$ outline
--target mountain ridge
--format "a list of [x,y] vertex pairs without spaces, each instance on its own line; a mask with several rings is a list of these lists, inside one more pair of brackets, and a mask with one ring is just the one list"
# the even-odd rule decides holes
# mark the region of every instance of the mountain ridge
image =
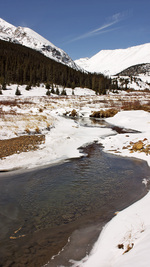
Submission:
[[150,63],[144,63],[140,64],[134,65],[124,70],[117,74],[117,76],[138,76],[139,74],[143,74],[147,76],[150,76]]
[[30,28],[24,27],[19,26],[17,27],[0,18],[0,39],[2,40],[20,44],[38,51],[48,57],[58,62],[66,65],[77,70],[81,70],[81,68],[70,58],[68,54],[40,35]]
[[102,73],[106,75],[115,75],[120,72],[134,65],[150,63],[150,42],[145,44],[131,47],[124,49],[106,50],[102,50],[90,58],[83,58],[76,60],[74,62],[87,71],[92,72]]

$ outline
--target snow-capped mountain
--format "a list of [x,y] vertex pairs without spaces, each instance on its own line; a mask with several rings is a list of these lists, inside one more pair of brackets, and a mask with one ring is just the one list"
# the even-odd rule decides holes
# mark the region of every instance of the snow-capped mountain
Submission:
[[61,49],[57,47],[53,44],[31,29],[30,28],[22,27],[16,27],[7,22],[0,18],[0,39],[3,40],[23,45],[38,51],[46,56],[56,61],[64,64],[77,70],[81,70],[81,68],[75,64],[73,60],[69,57],[67,53],[66,53]]
[[77,64],[84,69],[90,72],[95,72],[102,73],[106,75],[114,75],[134,65],[146,63],[150,63],[150,43],[149,43],[141,45],[132,47],[125,49],[106,50],[102,50],[91,58],[82,58],[78,60],[75,60],[76,65]]

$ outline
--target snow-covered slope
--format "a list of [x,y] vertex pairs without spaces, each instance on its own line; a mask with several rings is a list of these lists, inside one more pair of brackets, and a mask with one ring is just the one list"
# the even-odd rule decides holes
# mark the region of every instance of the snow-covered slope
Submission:
[[40,52],[46,56],[56,61],[64,64],[77,70],[81,69],[80,68],[80,67],[76,65],[72,59],[64,51],[57,47],[53,44],[31,29],[30,28],[22,27],[16,27],[12,25],[0,18],[0,39],[11,42],[20,44],[31,48]]
[[131,66],[144,63],[150,63],[150,43],[149,43],[141,45],[132,47],[126,49],[106,50],[102,50],[91,58],[82,58],[78,60],[75,60],[76,65],[77,64],[84,69],[91,72],[100,72],[107,75],[114,75],[118,73]]

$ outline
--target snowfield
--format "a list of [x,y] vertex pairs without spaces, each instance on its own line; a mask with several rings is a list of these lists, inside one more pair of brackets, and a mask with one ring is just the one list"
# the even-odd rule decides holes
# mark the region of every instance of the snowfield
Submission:
[[[16,168],[32,168],[57,163],[75,157],[80,157],[82,154],[79,148],[95,141],[103,144],[105,153],[116,153],[121,156],[134,157],[146,160],[150,167],[150,155],[143,152],[131,152],[129,148],[131,144],[141,140],[147,147],[150,143],[150,113],[140,110],[122,111],[121,106],[123,101],[135,101],[139,100],[143,103],[150,101],[150,95],[143,92],[135,92],[133,93],[121,92],[117,94],[110,93],[104,96],[96,96],[94,92],[90,90],[78,88],[74,89],[74,96],[71,88],[66,89],[68,97],[60,97],[53,95],[49,97],[45,95],[46,90],[42,85],[38,88],[33,88],[29,91],[25,91],[25,86],[19,86],[22,96],[15,96],[15,91],[18,85],[10,85],[0,96],[0,110],[1,114],[0,123],[0,139],[6,139],[22,135],[27,133],[27,129],[34,133],[36,127],[39,127],[40,132],[45,135],[45,144],[40,145],[39,150],[20,153],[1,159],[0,164],[0,170],[10,170]],[[119,212],[103,229],[89,256],[87,256],[79,262],[72,262],[74,267],[120,267],[131,266],[133,267],[150,266],[150,257],[149,253],[150,247],[150,214],[149,210],[150,204],[150,192],[145,197],[131,206],[124,210]],[[108,123],[138,131],[137,133],[126,133],[118,134],[110,128],[83,127],[76,121],[70,119],[66,119],[63,115],[65,113],[69,114],[74,108],[77,112],[78,116],[89,117],[92,111],[109,108],[116,107],[120,110],[114,117],[106,119]],[[143,176],[143,183],[147,184]]]

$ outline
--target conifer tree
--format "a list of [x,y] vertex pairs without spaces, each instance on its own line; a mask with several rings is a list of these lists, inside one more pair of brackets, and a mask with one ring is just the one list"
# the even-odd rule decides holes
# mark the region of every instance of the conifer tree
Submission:
[[59,95],[59,90],[57,85],[56,92],[56,94]]
[[61,95],[66,95],[66,91],[64,87],[61,93]]
[[46,93],[47,96],[50,96],[51,94],[50,90],[48,89]]
[[18,86],[15,93],[15,95],[21,95],[21,93]]
[[46,89],[50,89],[50,84],[48,83],[46,83]]

